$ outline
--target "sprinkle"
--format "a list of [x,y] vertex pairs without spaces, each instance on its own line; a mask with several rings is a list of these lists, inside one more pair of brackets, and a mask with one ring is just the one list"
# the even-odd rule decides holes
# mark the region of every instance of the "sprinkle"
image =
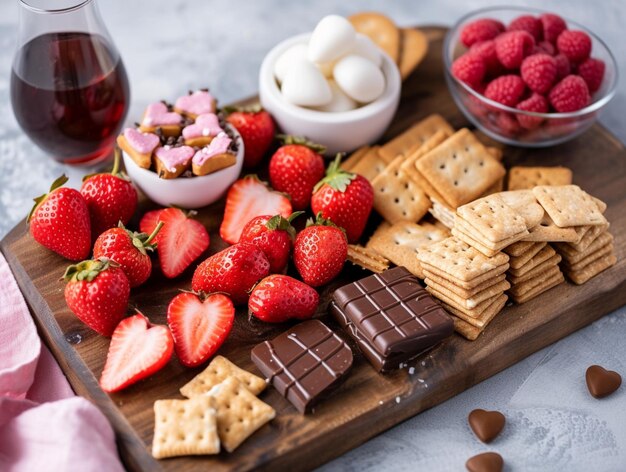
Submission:
[[401,400],[400,396],[396,396],[395,400],[397,404],[399,404]]
[[381,400],[379,401],[379,405],[383,405],[384,402]]
[[423,383],[425,382],[424,379],[418,378],[418,380],[417,378],[418,382]]
[[410,367],[408,373],[409,371],[409,375],[413,375],[415,373],[415,369],[414,367]]
[[425,361],[422,361],[421,364],[422,366],[426,366],[426,365]]

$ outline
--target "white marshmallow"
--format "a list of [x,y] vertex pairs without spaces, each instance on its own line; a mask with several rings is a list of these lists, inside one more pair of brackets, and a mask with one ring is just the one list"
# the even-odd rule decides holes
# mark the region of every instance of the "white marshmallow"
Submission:
[[368,37],[357,32],[355,44],[352,53],[365,58],[369,60],[373,63],[378,67],[382,67],[382,56],[381,51],[377,45]]
[[377,99],[385,91],[385,78],[381,70],[372,62],[358,55],[351,54],[338,61],[333,71],[333,77],[341,89],[350,97],[360,103],[368,103]]
[[318,24],[310,37],[308,51],[308,59],[315,63],[323,63],[332,62],[353,49],[356,39],[356,33],[353,27],[348,20],[343,17],[336,15],[330,15],[323,18]]
[[354,109],[358,107],[358,103],[343,92],[339,87],[334,80],[329,80],[329,84],[332,94],[332,99],[328,104],[316,108],[317,110],[327,112],[342,112]]
[[322,106],[330,103],[332,96],[331,90],[327,81],[323,75],[314,64],[302,58],[296,60],[288,70],[282,83],[281,90],[284,98],[289,102],[295,105],[302,106]]
[[279,82],[283,81],[286,74],[289,69],[297,59],[306,58],[308,48],[305,43],[301,43],[292,46],[282,53],[276,61],[274,65],[274,75]]

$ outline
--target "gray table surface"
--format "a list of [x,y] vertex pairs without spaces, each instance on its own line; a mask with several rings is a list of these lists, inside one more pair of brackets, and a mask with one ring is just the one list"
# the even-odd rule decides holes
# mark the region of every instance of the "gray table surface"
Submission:
[[[531,356],[516,365],[444,403],[409,420],[321,468],[325,471],[432,470],[462,470],[466,458],[489,449],[501,453],[506,462],[506,470],[527,471],[626,471],[626,388],[602,402],[591,398],[585,389],[584,372],[589,363],[598,363],[626,375],[626,308],[622,308],[592,325]],[[109,0],[100,2],[103,17],[123,57],[131,82],[133,100],[128,120],[136,119],[147,102],[162,98],[173,98],[191,88],[210,86],[223,104],[256,93],[258,69],[265,53],[279,40],[312,29],[321,16],[331,13],[347,14],[364,10],[382,10],[402,25],[436,24],[450,25],[465,12],[494,3],[484,0],[390,1],[327,0],[296,2],[286,0],[244,1],[217,0],[201,2],[174,0],[133,1]],[[9,99],[9,75],[17,30],[17,0],[0,0],[0,223],[0,238],[26,215],[33,197],[44,192],[52,180],[63,172],[69,173],[71,185],[78,186],[85,169],[71,169],[55,163],[29,142],[14,120]],[[619,60],[621,71],[626,71],[626,44],[623,31],[626,20],[626,3],[622,0],[544,0],[540,2],[508,0],[510,4],[535,6],[558,12],[580,22],[600,34]],[[488,446],[479,442],[470,431],[465,417],[474,408],[498,409],[508,417],[503,434]],[[626,127],[622,119],[626,98],[623,80],[617,95],[601,119],[622,141],[626,141]]]

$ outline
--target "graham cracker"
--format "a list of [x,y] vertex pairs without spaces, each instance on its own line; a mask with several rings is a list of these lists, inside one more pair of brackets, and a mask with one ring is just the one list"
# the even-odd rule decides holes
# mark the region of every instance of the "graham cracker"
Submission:
[[417,222],[426,214],[431,204],[430,200],[417,184],[400,167],[404,158],[400,155],[380,173],[371,183],[374,190],[374,209],[392,224],[401,221]]
[[527,229],[530,229],[540,224],[545,213],[544,209],[537,201],[531,190],[516,190],[503,192],[499,194],[506,204],[523,217],[526,222]]
[[422,262],[421,261],[423,271],[425,278],[429,278],[434,279],[435,275],[446,280],[450,283],[465,289],[470,290],[504,273],[509,268],[509,264],[507,263],[490,270],[479,276],[469,281],[460,280],[449,275],[437,267],[431,266]]
[[525,294],[539,285],[545,285],[546,281],[552,278],[561,271],[558,265],[554,265],[549,269],[542,273],[530,279],[524,281],[517,284],[513,284],[508,291],[512,296],[517,297],[521,296]]
[[572,263],[565,261],[563,265],[567,271],[579,271],[583,269],[588,265],[596,261],[597,260],[607,256],[614,252],[614,247],[612,243],[610,243],[594,252],[577,262]]
[[602,225],[608,223],[600,211],[596,203],[591,196],[575,185],[564,185],[562,186],[538,186],[533,188],[534,195],[556,225],[560,227],[566,227],[586,225]]
[[545,247],[529,260],[523,266],[516,268],[511,267],[508,272],[512,275],[516,277],[520,277],[541,264],[542,263],[547,260],[554,256],[556,252],[550,245],[546,245]]
[[372,182],[374,178],[378,176],[382,172],[383,172],[387,164],[378,154],[379,146],[372,146],[360,159],[352,168],[350,172],[361,175],[369,181]]
[[418,257],[421,263],[437,269],[435,273],[441,272],[447,274],[456,279],[466,282],[471,281],[485,274],[506,264],[506,266],[509,258],[506,254],[500,253],[495,256],[490,258],[485,256],[475,249],[471,247],[454,237],[449,238],[429,246],[419,252]]
[[158,400],[154,403],[155,423],[152,447],[152,454],[154,458],[159,459],[175,456],[217,454],[220,450],[220,442],[217,431],[215,402],[212,397],[200,396],[192,399],[182,400]]
[[420,182],[421,176],[417,170],[415,164],[420,158],[446,140],[451,134],[444,129],[437,131],[424,142],[418,142],[414,147],[409,150],[401,166],[404,171],[419,184],[422,182]]
[[450,207],[455,208],[474,200],[481,195],[498,180],[504,176],[505,170],[503,166],[487,152],[485,148],[475,136],[468,129],[462,129],[420,159],[416,163],[417,169],[439,193],[444,200]]
[[530,229],[529,234],[522,239],[522,241],[541,242],[576,242],[579,238],[575,228],[571,227],[567,228],[561,228],[557,226],[547,213],[544,215],[540,224]]
[[265,380],[245,370],[238,367],[223,356],[217,355],[203,371],[197,375],[186,384],[180,388],[180,393],[184,396],[190,398],[200,395],[204,395],[214,387],[231,376],[235,377],[242,382],[245,387],[256,396],[266,388],[266,384]]
[[514,257],[519,257],[537,245],[543,247],[543,243],[537,243],[529,241],[518,241],[503,249],[509,256]]
[[483,331],[486,326],[482,328],[476,327],[470,324],[456,316],[452,316],[454,324],[454,330],[459,334],[465,338],[470,341],[475,341]]
[[274,409],[260,400],[253,394],[235,377],[230,377],[214,387],[207,394],[215,399],[217,414],[217,429],[221,443],[228,452],[232,452],[246,439],[262,426],[275,417]]
[[483,330],[487,325],[504,307],[508,298],[504,293],[493,298],[488,307],[484,308],[481,314],[474,316],[467,315],[468,313],[446,303],[442,302],[443,307],[459,319],[470,325]]
[[507,188],[510,190],[531,189],[536,186],[551,185],[549,186],[567,185],[571,184],[573,175],[572,171],[568,168],[560,166],[550,167],[532,167],[514,166],[509,171]]
[[558,273],[554,275],[551,279],[547,280],[544,284],[538,285],[534,288],[523,295],[512,297],[516,303],[521,304],[526,302],[551,289],[565,281],[563,274],[559,271]]
[[527,251],[516,257],[511,256],[509,263],[512,269],[519,269],[527,263],[544,248],[546,247],[547,243],[545,242],[541,242],[539,243],[534,243]]
[[474,229],[470,234],[476,239],[482,242],[487,242],[496,243],[516,237],[515,242],[528,233],[525,219],[505,202],[503,198],[498,194],[494,194],[489,196],[481,198],[470,203],[457,208],[455,220],[455,226],[458,219],[462,219],[468,225],[464,226],[466,230]]
[[553,255],[553,256],[522,275],[516,276],[511,273],[507,274],[507,278],[512,285],[517,285],[522,282],[529,280],[547,271],[552,269],[552,267],[558,265],[561,261],[562,257],[558,254]]
[[459,286],[447,279],[431,273],[424,280],[425,284],[436,288],[443,287],[461,297],[470,298],[478,294],[483,291],[487,291],[495,285],[501,284],[502,282],[506,280],[506,274],[501,274],[490,279],[470,289],[463,288],[462,286]]
[[493,257],[500,253],[502,248],[506,247],[506,243],[502,244],[499,249],[495,249],[485,246],[482,242],[478,241],[471,236],[467,234],[467,232],[459,227],[458,224],[452,229],[451,234],[460,240],[481,252],[483,254],[488,257]]
[[582,252],[587,250],[592,243],[601,235],[606,233],[610,225],[608,223],[605,225],[594,226],[577,242],[570,242],[569,245],[571,248],[578,252]]
[[567,262],[572,263],[578,262],[608,244],[612,243],[614,239],[612,235],[606,231],[602,233],[582,251],[576,250],[572,245],[564,243],[556,243],[555,246],[559,252]]
[[362,146],[350,154],[347,159],[341,161],[340,167],[342,170],[351,171],[354,166],[360,161],[363,156],[365,156],[370,149],[370,146]]
[[347,260],[356,265],[375,273],[381,273],[389,268],[389,260],[379,254],[375,251],[359,245],[348,245]]
[[402,133],[391,140],[381,147],[380,152],[382,158],[390,162],[399,155],[406,156],[408,151],[417,144],[423,144],[438,131],[444,131],[451,135],[455,132],[450,124],[440,115],[436,114],[432,114],[418,122]]
[[366,247],[375,251],[385,257],[398,266],[403,266],[413,274],[420,278],[424,277],[417,255],[420,249],[429,245],[443,240],[448,237],[447,233],[431,224],[426,223],[418,224],[403,222],[399,222],[381,231],[376,231],[374,235],[369,240]]
[[[426,286],[433,290],[433,294],[438,298],[453,306],[459,306],[469,310],[476,310],[478,313],[478,306],[490,299],[502,293],[510,287],[510,283],[505,280],[499,283],[492,285],[487,289],[477,293],[473,296],[468,297],[460,295],[448,288],[448,286],[439,284],[431,280],[429,284],[428,282]],[[435,294],[441,295],[441,297]]]
[[599,259],[587,265],[584,269],[577,271],[566,271],[567,276],[574,284],[581,285],[605,270],[616,264],[617,260],[616,256],[613,254]]

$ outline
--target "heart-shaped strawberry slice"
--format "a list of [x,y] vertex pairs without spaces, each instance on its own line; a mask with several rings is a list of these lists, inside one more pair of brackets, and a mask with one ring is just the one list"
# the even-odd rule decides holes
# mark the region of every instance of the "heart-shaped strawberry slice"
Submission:
[[215,113],[215,99],[208,91],[200,90],[178,98],[175,103],[175,108],[182,112],[194,115],[200,115],[210,113]]
[[603,398],[615,392],[621,385],[622,379],[619,373],[613,371],[609,371],[598,365],[591,365],[586,372],[586,381],[589,392],[596,398]]
[[478,438],[483,442],[488,443],[495,439],[502,430],[505,424],[505,418],[503,414],[497,411],[488,411],[481,409],[475,409],[469,414],[468,421],[471,428]]
[[189,367],[195,367],[205,362],[216,352],[226,339],[232,328],[235,313],[233,302],[225,294],[212,294],[205,297],[189,292],[178,294],[171,302],[168,307],[167,321],[173,336],[177,355],[181,363]]
[[215,114],[204,114],[197,117],[195,123],[185,127],[183,130],[183,138],[188,139],[199,137],[217,136],[223,130],[220,126],[218,118]]
[[150,127],[173,125],[179,125],[182,119],[181,115],[175,112],[170,112],[165,104],[161,102],[157,102],[149,105],[146,109],[142,121],[142,125]]
[[107,356],[105,366],[100,379],[100,385],[104,391],[112,393],[121,390],[140,380],[153,374],[165,366],[173,354],[173,341],[172,336],[168,328],[162,325],[150,325],[149,321],[143,314],[139,313],[121,321],[114,331]]
[[124,130],[124,137],[133,149],[142,154],[146,154],[150,153],[158,146],[160,141],[158,135],[151,133],[147,133],[139,131],[133,128],[128,128]]

